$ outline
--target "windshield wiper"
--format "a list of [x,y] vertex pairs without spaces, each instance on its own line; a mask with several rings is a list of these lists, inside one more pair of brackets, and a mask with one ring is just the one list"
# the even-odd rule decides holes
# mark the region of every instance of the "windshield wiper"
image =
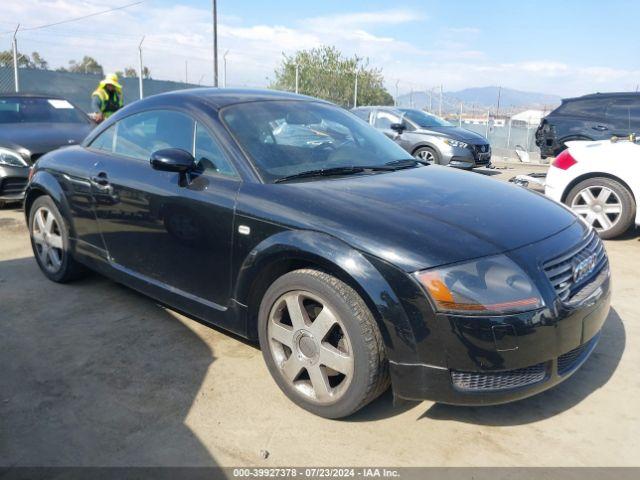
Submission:
[[384,164],[387,166],[394,166],[396,170],[398,169],[418,167],[416,166],[421,165],[428,165],[428,163],[414,158],[408,159],[400,159],[391,161]]
[[355,174],[364,172],[365,170],[378,171],[393,171],[397,169],[396,167],[388,166],[355,166],[334,167],[330,168],[310,170],[282,177],[274,181],[274,183],[279,183],[294,179],[307,178],[322,176],[334,176]]

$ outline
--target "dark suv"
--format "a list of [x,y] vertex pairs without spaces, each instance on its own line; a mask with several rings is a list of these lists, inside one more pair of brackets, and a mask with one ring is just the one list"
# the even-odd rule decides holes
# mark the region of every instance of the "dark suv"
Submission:
[[608,139],[614,136],[626,136],[632,133],[640,133],[640,93],[597,93],[574,98],[564,99],[561,105],[543,119],[536,132],[536,143],[541,151],[541,157],[555,156],[565,149],[567,141],[578,140],[599,140]]
[[469,130],[456,126],[439,117],[417,109],[386,107],[360,107],[351,110],[354,114],[381,131],[416,158],[426,163],[444,165],[466,169],[491,165],[491,146],[485,137]]

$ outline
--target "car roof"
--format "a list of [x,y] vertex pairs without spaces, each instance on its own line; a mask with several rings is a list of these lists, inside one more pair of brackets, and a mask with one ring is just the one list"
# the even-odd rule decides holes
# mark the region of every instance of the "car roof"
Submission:
[[29,93],[23,92],[17,92],[13,93],[0,93],[0,98],[34,98],[55,99],[59,99],[61,100],[66,98],[64,97],[53,94],[38,93],[30,92]]
[[632,97],[640,98],[640,92],[606,92],[602,93],[598,91],[597,93],[589,94],[577,97],[572,97],[563,99],[562,101],[565,102],[577,101],[582,100],[604,98]]
[[219,109],[230,105],[242,103],[261,101],[286,100],[311,101],[317,102],[330,103],[323,100],[308,96],[293,93],[267,89],[246,89],[216,88],[204,87],[202,88],[194,88],[163,93],[155,96],[159,97],[169,98],[173,97],[178,98],[201,99],[205,100],[212,106]]

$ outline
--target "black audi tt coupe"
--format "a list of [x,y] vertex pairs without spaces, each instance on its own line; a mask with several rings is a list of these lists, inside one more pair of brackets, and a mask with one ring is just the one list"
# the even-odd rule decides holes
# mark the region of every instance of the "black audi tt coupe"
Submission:
[[609,309],[610,277],[607,255],[597,235],[567,209],[535,193],[480,175],[421,163],[388,138],[343,109],[318,99],[272,91],[197,89],[153,96],[129,105],[104,122],[79,145],[44,155],[34,166],[26,192],[25,209],[35,257],[44,274],[53,281],[67,282],[91,268],[194,318],[259,341],[267,365],[277,384],[292,401],[315,414],[332,418],[345,417],[367,404],[391,385],[395,397],[472,405],[494,404],[524,398],[558,384],[578,369],[595,347]]

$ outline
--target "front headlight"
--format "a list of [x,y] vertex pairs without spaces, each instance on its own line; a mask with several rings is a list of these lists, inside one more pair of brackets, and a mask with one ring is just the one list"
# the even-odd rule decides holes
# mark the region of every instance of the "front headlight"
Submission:
[[450,139],[445,139],[444,142],[449,145],[453,147],[466,148],[468,147],[468,144],[464,142],[456,140]]
[[442,268],[418,272],[415,274],[434,302],[438,311],[471,314],[499,314],[514,313],[536,309],[545,306],[540,293],[524,271],[504,255],[479,259],[466,263]]
[[26,161],[16,152],[12,150],[4,148],[0,148],[0,165],[3,165],[19,167],[27,167],[28,165]]

